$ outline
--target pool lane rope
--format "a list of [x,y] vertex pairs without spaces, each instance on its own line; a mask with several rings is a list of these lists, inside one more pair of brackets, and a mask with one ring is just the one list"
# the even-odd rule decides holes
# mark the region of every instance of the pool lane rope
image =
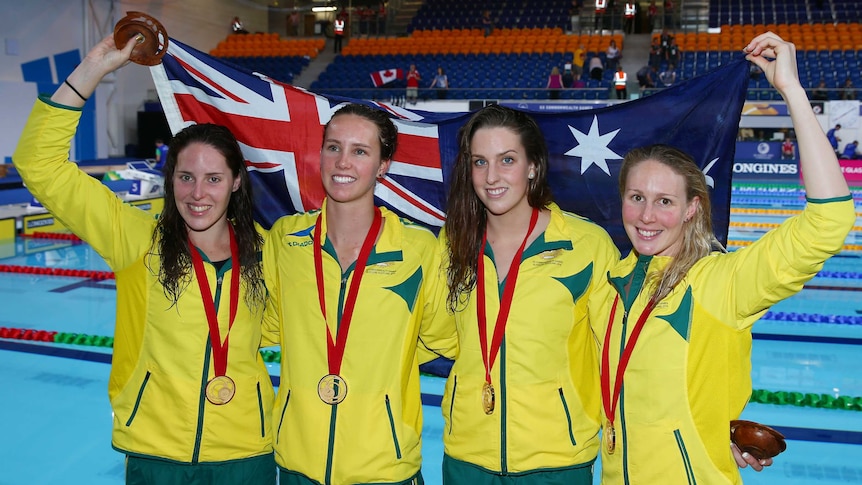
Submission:
[[77,243],[81,243],[83,242],[79,237],[74,234],[70,233],[44,232],[37,231],[32,233],[26,234],[20,234],[20,237],[25,238],[38,239],[61,240],[69,241]]
[[[113,348],[114,337],[85,334],[83,333],[62,332],[19,328],[0,327],[0,338],[14,340],[19,340],[49,343],[75,345],[90,347],[94,347]],[[264,361],[268,363],[280,363],[280,351],[262,350],[261,353]]]
[[[753,389],[750,401],[763,404],[786,405],[801,407],[855,411],[862,411],[862,397],[857,397],[789,391],[772,391],[760,389]],[[74,333],[28,329],[0,327],[0,338],[14,340],[20,340],[94,347],[113,348],[113,337]],[[263,361],[267,363],[280,363],[281,352],[272,350],[260,350]]]
[[85,278],[97,280],[107,280],[116,278],[114,273],[109,271],[89,270],[49,267],[10,265],[0,265],[0,273],[8,273],[34,275],[57,276]]

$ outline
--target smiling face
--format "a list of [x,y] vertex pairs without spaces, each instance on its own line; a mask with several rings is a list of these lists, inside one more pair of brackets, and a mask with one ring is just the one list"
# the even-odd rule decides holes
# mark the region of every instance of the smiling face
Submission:
[[329,199],[338,203],[347,203],[359,200],[366,200],[368,204],[373,204],[373,195],[377,178],[385,175],[390,163],[390,159],[381,159],[381,146],[378,129],[374,122],[354,114],[345,114],[332,117],[325,132],[320,161],[320,169],[324,188]]
[[486,208],[489,216],[500,216],[521,211],[530,211],[530,206],[527,196],[531,172],[535,177],[535,165],[528,160],[525,149],[519,135],[511,129],[503,127],[489,127],[476,130],[471,140],[472,180],[474,191]]
[[635,251],[641,255],[676,256],[682,244],[684,223],[694,216],[699,202],[698,196],[687,202],[685,179],[668,166],[652,159],[648,159],[632,167],[627,174],[622,200],[622,213],[623,225]]
[[233,174],[221,152],[212,146],[204,143],[193,142],[180,151],[177,156],[177,163],[173,175],[174,198],[177,208],[189,231],[205,233],[213,229],[219,229],[226,223],[228,207],[232,193],[240,188],[241,179]]

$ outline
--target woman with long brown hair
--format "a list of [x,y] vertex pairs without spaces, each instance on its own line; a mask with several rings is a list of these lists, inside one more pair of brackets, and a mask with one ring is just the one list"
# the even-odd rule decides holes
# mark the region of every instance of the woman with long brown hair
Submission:
[[117,316],[108,393],[113,410],[113,447],[126,455],[126,484],[186,485],[190,482],[227,485],[276,483],[270,422],[274,394],[270,377],[258,350],[266,293],[260,261],[264,232],[253,222],[251,186],[239,146],[229,129],[211,124],[193,125],[179,132],[171,143],[165,168],[165,206],[158,219],[126,203],[67,159],[83,106],[104,76],[128,63],[135,40],[119,50],[110,36],[94,47],[51,97],[39,96],[12,159],[30,191],[48,210],[103,257],[116,276]]
[[548,182],[548,154],[544,138],[535,121],[528,114],[494,104],[475,113],[459,133],[459,152],[448,197],[447,218],[440,240],[447,268],[448,310],[455,315],[460,350],[446,384],[442,407],[445,420],[443,478],[445,484],[541,484],[564,483],[588,485],[592,483],[592,466],[597,453],[599,428],[597,351],[587,318],[586,299],[603,281],[604,275],[620,255],[604,229],[576,215],[564,212],[553,202]]

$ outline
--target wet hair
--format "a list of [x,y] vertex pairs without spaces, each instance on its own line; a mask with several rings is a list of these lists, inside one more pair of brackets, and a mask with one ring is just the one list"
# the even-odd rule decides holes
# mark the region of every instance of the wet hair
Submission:
[[163,171],[165,175],[165,187],[164,206],[153,235],[154,253],[160,258],[159,281],[163,286],[166,295],[175,305],[186,285],[191,281],[192,265],[187,226],[178,209],[174,196],[174,178],[179,155],[192,144],[199,143],[212,147],[224,157],[231,173],[240,179],[239,189],[231,193],[227,211],[227,218],[233,227],[238,248],[242,281],[245,286],[246,302],[251,309],[263,305],[265,295],[260,258],[263,239],[256,229],[252,213],[252,187],[241,150],[234,136],[227,127],[213,124],[196,124],[183,129],[171,141],[166,162]]
[[621,197],[625,197],[625,193],[628,177],[631,170],[641,163],[650,160],[663,164],[684,179],[686,204],[699,197],[699,203],[693,216],[688,220],[683,222],[681,245],[679,251],[670,263],[660,272],[652,276],[649,283],[653,285],[653,296],[657,302],[665,297],[680,282],[695,263],[716,249],[724,251],[723,247],[713,233],[710,196],[705,177],[701,169],[690,155],[672,146],[659,144],[633,149],[625,155],[619,177],[619,190]]
[[390,161],[397,147],[397,130],[393,122],[385,112],[379,109],[372,108],[363,104],[353,103],[344,106],[336,111],[326,125],[324,131],[324,141],[326,138],[326,134],[331,123],[336,117],[346,115],[355,115],[363,118],[375,124],[378,130],[378,140],[380,143],[381,159]]
[[449,310],[454,312],[476,285],[477,260],[487,220],[485,207],[475,192],[472,182],[472,139],[479,129],[500,127],[508,129],[518,135],[525,150],[526,159],[534,166],[536,176],[528,181],[527,198],[529,205],[535,208],[543,208],[553,201],[548,179],[548,151],[544,136],[535,120],[526,113],[498,105],[490,105],[476,112],[458,132],[459,150],[452,174],[447,200],[447,218],[444,226],[448,242],[449,261],[447,271],[448,290],[447,305]]

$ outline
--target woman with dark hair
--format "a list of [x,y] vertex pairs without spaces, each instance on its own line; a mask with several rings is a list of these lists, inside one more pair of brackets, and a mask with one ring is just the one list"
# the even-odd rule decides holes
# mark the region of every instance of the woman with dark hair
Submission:
[[692,157],[670,146],[658,145],[633,150],[625,156],[619,178],[623,225],[634,249],[608,276],[608,284],[590,298],[590,319],[601,346],[603,441],[601,463],[603,484],[654,483],[741,483],[737,466],[770,464],[771,459],[759,462],[727,445],[730,421],[737,420],[751,394],[751,327],[771,306],[799,292],[833,254],[840,252],[856,218],[853,201],[837,160],[800,83],[797,72],[795,46],[768,32],[753,39],[744,49],[748,60],[757,65],[786,101],[797,139],[807,203],[803,211],[745,248],[727,253],[716,240],[712,226],[709,190],[704,174]]
[[194,125],[183,130],[172,140],[165,167],[165,206],[158,219],[122,201],[97,180],[78,169],[67,157],[83,106],[102,78],[128,62],[134,41],[119,50],[110,36],[96,45],[50,98],[39,96],[12,160],[34,196],[56,217],[97,251],[115,273],[117,292],[117,315],[109,389],[114,418],[112,446],[126,455],[126,482],[184,485],[190,482],[227,485],[276,483],[270,423],[274,395],[270,377],[258,350],[266,292],[263,284],[260,257],[264,233],[253,223],[251,187],[237,141],[226,128],[214,125]]
[[449,87],[448,78],[443,69],[442,66],[438,66],[436,74],[432,80],[430,87],[436,89],[437,99],[446,99],[447,95],[447,91]]
[[620,255],[604,229],[576,215],[564,212],[553,202],[548,180],[548,153],[545,140],[536,122],[525,113],[494,104],[477,112],[459,131],[459,150],[448,197],[447,220],[439,238],[447,270],[447,308],[455,316],[460,349],[449,377],[441,406],[445,418],[443,476],[444,484],[570,483],[587,485],[592,483],[592,467],[598,448],[599,416],[597,353],[586,312],[587,297],[604,281],[603,276]]
[[454,326],[443,308],[443,287],[439,283],[440,257],[434,234],[373,203],[376,183],[386,175],[396,149],[397,129],[384,111],[357,104],[349,104],[336,111],[325,127],[320,158],[320,171],[326,196],[321,210],[281,218],[272,226],[264,254],[265,279],[271,300],[267,308],[266,335],[282,345],[281,378],[274,415],[276,457],[282,485],[421,484],[421,447],[422,413],[418,365],[442,355],[453,357],[456,342]]

